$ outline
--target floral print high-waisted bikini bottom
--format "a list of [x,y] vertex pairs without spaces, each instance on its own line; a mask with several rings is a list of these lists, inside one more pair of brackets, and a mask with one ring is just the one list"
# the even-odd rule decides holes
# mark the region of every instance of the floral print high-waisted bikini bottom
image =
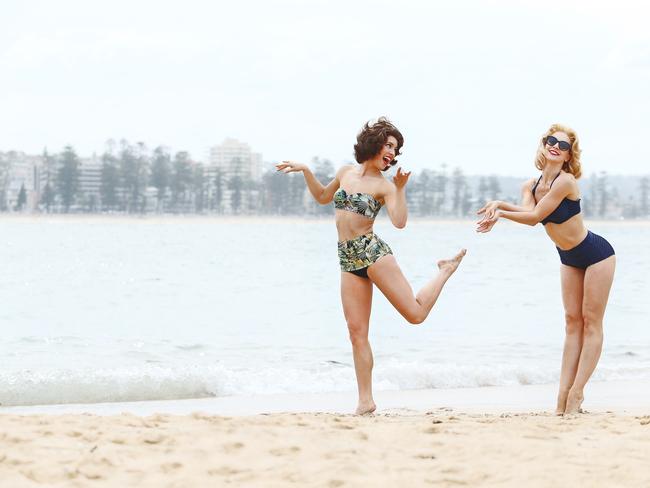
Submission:
[[381,239],[372,232],[367,234],[359,236],[349,240],[338,242],[338,253],[341,270],[347,272],[351,272],[359,276],[367,278],[367,268],[374,263],[380,258],[386,255],[392,254],[391,248]]

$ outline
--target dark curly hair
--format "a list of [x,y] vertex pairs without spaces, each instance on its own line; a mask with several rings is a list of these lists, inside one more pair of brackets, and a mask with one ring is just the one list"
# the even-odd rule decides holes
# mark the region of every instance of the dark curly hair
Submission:
[[[357,142],[354,146],[355,157],[356,161],[360,164],[378,155],[389,136],[393,136],[397,141],[397,147],[395,152],[395,156],[399,155],[404,142],[403,136],[397,128],[385,117],[381,117],[374,123],[367,122],[357,136]],[[393,159],[390,165],[395,165],[398,159]]]

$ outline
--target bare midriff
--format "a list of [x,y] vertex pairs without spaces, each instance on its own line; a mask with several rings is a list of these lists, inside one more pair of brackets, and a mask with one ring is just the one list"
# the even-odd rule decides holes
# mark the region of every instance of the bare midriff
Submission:
[[545,231],[558,248],[562,250],[568,250],[572,249],[582,242],[587,235],[587,229],[584,224],[582,214],[577,214],[565,222],[560,224],[549,223],[545,225]]
[[349,240],[359,236],[367,234],[373,231],[373,226],[374,220],[350,211],[337,209],[335,212],[335,219],[338,235],[339,242]]

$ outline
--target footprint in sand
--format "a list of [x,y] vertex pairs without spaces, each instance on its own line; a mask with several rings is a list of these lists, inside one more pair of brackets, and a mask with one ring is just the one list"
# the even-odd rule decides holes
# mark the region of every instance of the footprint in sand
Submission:
[[292,447],[282,448],[276,448],[269,450],[269,453],[275,456],[283,456],[293,454],[300,452],[300,447],[296,446],[290,446]]
[[102,473],[99,468],[93,467],[85,467],[77,469],[81,475],[90,480],[98,480],[104,477]]
[[10,458],[6,457],[4,462],[9,465],[14,466],[18,466],[23,465],[30,464],[33,462],[32,461],[28,459]]
[[239,442],[234,442],[232,443],[227,443],[222,446],[224,450],[226,453],[230,453],[238,450],[243,448],[245,446],[243,443]]
[[421,454],[414,456],[414,457],[418,459],[429,460],[436,459],[436,456],[432,454]]
[[49,468],[39,468],[24,470],[20,470],[21,474],[27,478],[39,484],[43,484],[47,485],[51,483],[56,482],[58,477],[59,473],[58,469],[54,468]]
[[158,444],[167,439],[167,437],[161,434],[148,434],[150,435],[145,435],[142,439],[143,442],[147,444]]
[[154,422],[161,423],[168,423],[170,420],[168,416],[161,414],[154,414],[154,415],[150,417],[150,420]]
[[243,471],[232,468],[228,466],[222,466],[222,467],[215,469],[210,469],[207,471],[208,475],[213,476],[217,475],[218,476],[229,476],[238,474],[243,472]]
[[161,471],[166,474],[181,468],[183,466],[181,463],[177,462],[172,462],[170,463],[163,463],[160,467]]

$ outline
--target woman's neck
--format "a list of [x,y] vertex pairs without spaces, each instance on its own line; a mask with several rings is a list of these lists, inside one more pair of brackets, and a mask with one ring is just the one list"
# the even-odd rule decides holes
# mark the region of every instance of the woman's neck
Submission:
[[550,184],[553,179],[560,173],[562,169],[562,163],[551,164],[547,163],[544,168],[542,172],[542,183],[546,184]]
[[370,161],[365,161],[361,166],[359,173],[362,176],[376,176],[381,174],[380,170]]

